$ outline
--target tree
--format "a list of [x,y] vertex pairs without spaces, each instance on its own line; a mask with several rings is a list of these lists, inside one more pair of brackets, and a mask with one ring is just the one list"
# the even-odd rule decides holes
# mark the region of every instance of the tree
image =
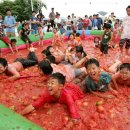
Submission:
[[[29,19],[32,13],[31,4],[31,0],[16,0],[12,1],[8,0],[2,0],[4,1],[0,2],[0,15],[5,16],[5,13],[7,9],[11,9],[12,11],[12,13],[15,17],[16,15],[16,20],[18,21],[27,20]],[[33,2],[33,7],[36,12],[41,12],[41,9],[42,7],[47,8],[45,3],[44,3],[39,0],[32,0]]]

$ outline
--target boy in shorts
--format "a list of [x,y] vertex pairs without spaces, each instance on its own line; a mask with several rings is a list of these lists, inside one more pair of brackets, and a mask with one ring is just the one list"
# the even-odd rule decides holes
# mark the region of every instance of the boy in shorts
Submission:
[[130,54],[127,52],[129,52],[130,44],[130,4],[126,9],[127,15],[123,20],[122,26],[121,29],[121,39],[119,44],[121,53],[121,56],[123,56],[123,48],[125,42],[126,44],[125,45],[126,51],[126,55]]

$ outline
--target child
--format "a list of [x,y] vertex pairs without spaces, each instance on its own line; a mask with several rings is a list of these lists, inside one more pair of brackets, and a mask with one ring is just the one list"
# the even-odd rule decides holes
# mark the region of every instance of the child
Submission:
[[53,32],[52,45],[58,47],[58,48],[61,47],[62,40],[61,39],[56,28],[55,29],[54,27]]
[[121,64],[119,68],[119,72],[118,72],[114,75],[113,76],[114,81],[115,80],[117,84],[126,86],[130,87],[130,63],[124,63],[122,64]]
[[[68,55],[68,59],[69,63],[73,64],[74,65],[78,63],[76,62],[78,62],[82,59],[87,56],[85,52],[84,51],[82,46],[76,46],[75,49],[75,53],[74,54],[72,53]],[[81,65],[80,67],[82,67]]]
[[114,84],[117,89],[117,84],[115,82],[108,73],[104,72],[101,72],[100,68],[99,63],[96,59],[92,58],[93,59],[89,59],[85,64],[85,65],[87,72],[88,76],[85,80],[84,82],[85,90],[86,91],[98,96],[104,98],[109,97],[100,93],[96,93],[99,92],[105,92],[109,90],[111,90],[113,94],[117,94],[117,91],[113,90],[111,87],[111,82],[112,80]]
[[78,43],[75,39],[74,33],[70,33],[69,38],[68,44],[68,48],[67,49],[69,49],[69,47],[70,47],[74,49],[78,44]]
[[[12,44],[10,39],[6,36],[5,37],[4,31],[0,25],[0,40],[1,40],[8,45],[12,53],[14,53],[13,49],[12,48]],[[2,56],[2,51],[1,54]]]
[[81,38],[82,40],[86,40],[86,33],[84,28],[82,28],[82,33]]
[[79,114],[76,106],[75,101],[83,98],[84,96],[84,94],[83,93],[79,87],[79,86],[72,84],[65,84],[65,76],[64,76],[60,73],[55,73],[51,75],[49,80],[48,81],[47,85],[47,89],[43,91],[43,92],[39,98],[40,99],[38,99],[30,105],[25,108],[21,113],[23,115],[27,114],[36,109],[37,109],[42,106],[46,103],[58,102],[63,104],[67,105],[68,108],[71,116],[73,120],[74,119],[80,119],[80,115]]
[[42,47],[43,45],[43,38],[44,34],[43,29],[40,23],[38,26],[38,34],[34,35],[37,36],[39,35],[39,47],[41,43]]
[[121,39],[119,44],[121,53],[121,56],[123,56],[123,47],[125,42],[126,44],[125,45],[126,51],[126,55],[130,54],[129,53],[130,43],[130,5],[126,8],[127,14],[128,15],[124,18],[121,29]]
[[29,24],[28,23],[24,23],[22,26],[23,26],[19,33],[19,39],[21,36],[21,39],[25,42],[27,49],[30,47],[32,42],[28,36],[30,32],[29,28]]
[[23,70],[24,69],[35,65],[38,64],[38,60],[34,52],[35,48],[30,48],[30,51],[28,55],[27,59],[22,58],[18,58],[13,62],[15,63],[8,64],[6,59],[2,58],[0,58],[0,74],[12,75],[13,76],[9,79],[14,80],[15,80],[19,78],[20,76],[19,71]]
[[113,30],[113,40],[115,44],[114,47],[116,47],[120,40],[120,37],[119,32],[120,34],[119,24],[115,22]]
[[16,45],[16,39],[11,39],[11,45],[13,49],[14,47],[17,53],[18,51],[18,49]]
[[51,75],[52,73],[59,72],[63,74],[65,77],[66,75],[66,80],[67,82],[71,82],[74,78],[79,76],[81,74],[86,72],[86,71],[85,67],[79,68],[77,68],[83,64],[81,63],[84,63],[88,58],[87,56],[85,57],[74,65],[66,64],[68,65],[62,64],[57,64],[59,65],[50,62],[49,60],[44,60],[39,63],[39,68],[40,72],[43,76],[47,76],[47,77]]
[[75,38],[78,43],[78,45],[81,45],[81,42],[80,33],[76,33],[76,34]]
[[49,46],[46,48],[50,53],[50,54],[54,56],[56,60],[56,61],[54,62],[59,63],[62,61],[63,61],[63,60],[65,56],[65,55],[62,51],[58,49],[58,47]]
[[94,37],[94,47],[99,48],[100,48],[100,37]]
[[108,51],[109,43],[110,45],[112,40],[113,36],[112,38],[113,34],[111,31],[111,25],[107,23],[106,23],[104,27],[105,27],[105,29],[102,39],[101,43],[100,50],[102,53],[102,55],[107,55],[108,53]]

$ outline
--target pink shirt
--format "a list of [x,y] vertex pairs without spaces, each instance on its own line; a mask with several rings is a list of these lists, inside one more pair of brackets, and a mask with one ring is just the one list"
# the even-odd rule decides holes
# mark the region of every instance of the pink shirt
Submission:
[[62,73],[65,77],[66,75],[66,80],[67,82],[71,82],[75,77],[75,73],[73,67],[69,65],[59,64],[60,65],[52,64],[51,65],[53,69],[53,73],[58,72]]

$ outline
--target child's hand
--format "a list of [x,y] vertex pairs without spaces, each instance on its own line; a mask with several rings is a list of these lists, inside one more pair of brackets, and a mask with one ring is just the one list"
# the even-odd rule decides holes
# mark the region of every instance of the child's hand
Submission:
[[109,95],[105,96],[105,98],[114,98],[116,97],[112,95]]
[[73,124],[75,125],[79,124],[80,119],[72,119]]
[[118,91],[114,90],[112,90],[112,94],[115,96],[118,96]]

